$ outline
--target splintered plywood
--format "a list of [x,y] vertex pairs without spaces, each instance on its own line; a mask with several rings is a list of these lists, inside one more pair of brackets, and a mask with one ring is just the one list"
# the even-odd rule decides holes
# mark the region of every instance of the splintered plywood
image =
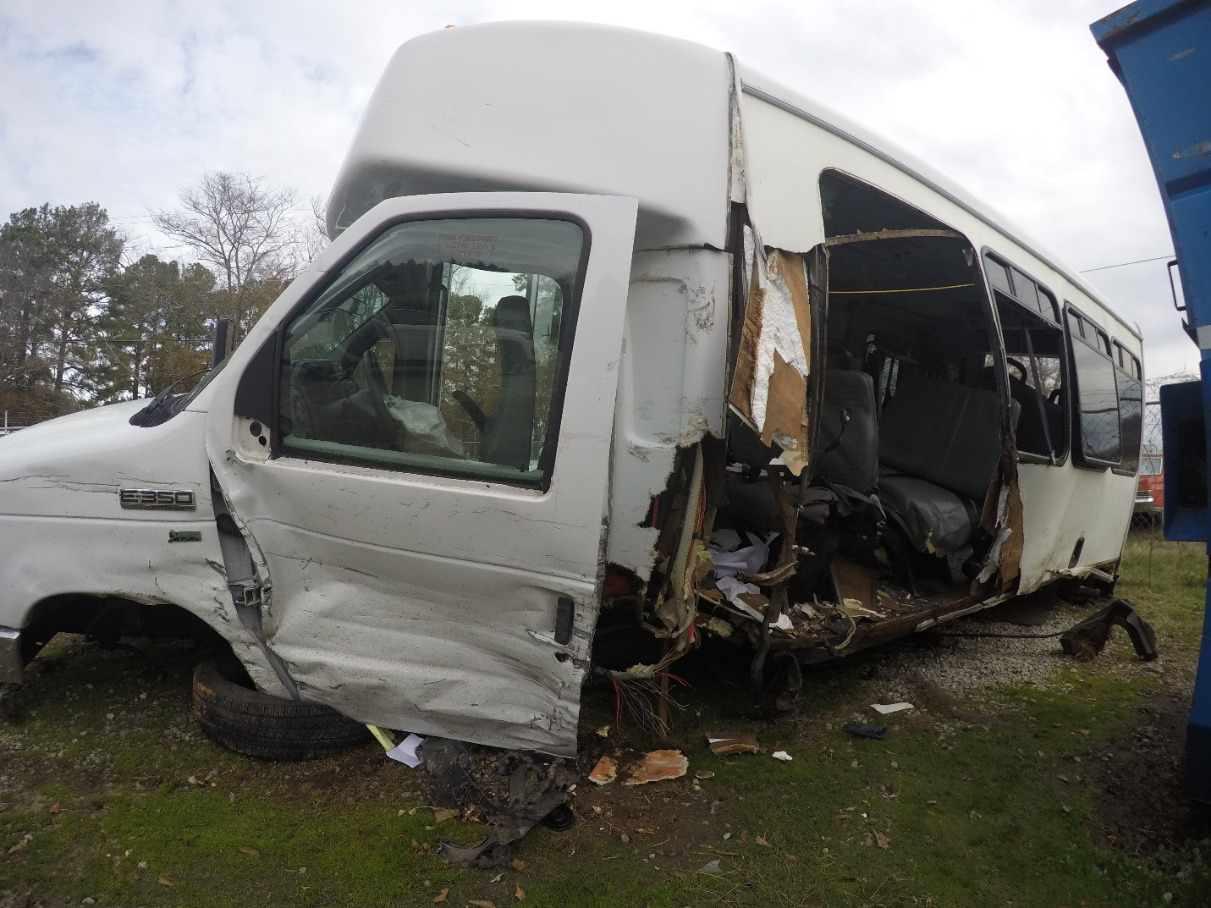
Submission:
[[767,254],[746,234],[746,251],[750,256],[751,276],[748,299],[728,402],[757,429],[766,445],[776,443],[784,452],[782,459],[796,476],[807,463],[807,376],[810,370],[811,316],[806,267],[802,256],[776,249]]
[[797,476],[805,465],[807,418],[805,406],[807,393],[806,380],[795,368],[784,361],[779,353],[774,351],[774,366],[769,383],[766,416],[761,436],[764,443],[769,446],[776,440],[781,448],[790,455],[783,457],[792,473]]
[[876,572],[872,569],[837,555],[832,562],[832,576],[839,600],[843,601],[847,599],[859,601],[864,609],[875,611],[880,608],[880,600],[876,587]]

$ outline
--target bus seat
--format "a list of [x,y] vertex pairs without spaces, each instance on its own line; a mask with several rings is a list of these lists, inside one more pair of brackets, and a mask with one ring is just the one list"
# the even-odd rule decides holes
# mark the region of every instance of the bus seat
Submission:
[[[1001,453],[1001,425],[1000,402],[995,392],[908,376],[902,378],[881,416],[879,448],[880,471],[880,498],[886,510],[904,529],[913,545],[923,551],[952,554],[969,545],[985,494],[995,476]],[[1013,418],[1019,409],[1015,401]]]
[[830,368],[825,371],[820,430],[821,445],[815,467],[815,475],[835,484],[846,486],[864,494],[870,494],[879,482],[879,434],[877,409],[873,378],[865,372],[853,369]]

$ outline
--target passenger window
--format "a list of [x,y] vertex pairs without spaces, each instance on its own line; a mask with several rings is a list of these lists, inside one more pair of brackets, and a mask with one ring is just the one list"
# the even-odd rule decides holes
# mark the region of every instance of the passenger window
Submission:
[[546,487],[553,463],[560,395],[570,352],[570,301],[582,255],[582,229],[567,221],[499,218],[412,222],[394,225],[345,267],[319,296],[294,317],[286,330],[281,368],[279,431],[283,452],[299,457]]
[[[1104,332],[1089,325],[1084,338],[1072,337],[1070,347],[1073,359],[1078,403],[1075,423],[1079,440],[1076,449],[1080,460],[1093,466],[1119,466],[1123,447],[1123,435],[1120,424],[1120,398],[1115,374],[1125,375],[1115,367],[1109,355],[1109,346]],[[1069,322],[1073,324],[1075,313],[1069,312]],[[1141,395],[1139,418],[1142,418],[1142,399]],[[1138,458],[1138,432],[1137,428],[1136,454]],[[1088,321],[1082,316],[1078,318],[1082,323]]]
[[[1015,443],[1021,460],[1030,461],[1044,460],[1056,465],[1066,459],[1068,449],[1065,412],[1063,333],[1058,326],[1026,309],[999,292],[996,299],[1005,346],[1010,395],[1016,406]],[[1039,298],[1049,299],[1044,290]]]
[[1134,473],[1138,467],[1142,442],[1142,429],[1144,404],[1140,365],[1138,360],[1115,341],[1114,347],[1120,358],[1121,368],[1116,369],[1116,374],[1122,438],[1122,456],[1119,471]]

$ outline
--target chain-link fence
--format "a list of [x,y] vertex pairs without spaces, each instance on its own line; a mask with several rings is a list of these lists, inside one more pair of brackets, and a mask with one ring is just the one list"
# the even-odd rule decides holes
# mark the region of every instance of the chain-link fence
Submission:
[[1143,430],[1143,443],[1142,454],[1144,458],[1154,457],[1159,459],[1163,450],[1159,390],[1162,385],[1198,380],[1198,376],[1185,371],[1148,379],[1145,383],[1145,400]]

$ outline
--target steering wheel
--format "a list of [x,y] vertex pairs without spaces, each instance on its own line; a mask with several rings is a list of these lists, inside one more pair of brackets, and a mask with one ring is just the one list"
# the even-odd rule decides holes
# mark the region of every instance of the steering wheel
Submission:
[[1019,379],[1023,384],[1028,383],[1028,371],[1025,365],[1020,361],[1011,357],[1006,357],[1006,365],[1018,371],[1019,375]]

